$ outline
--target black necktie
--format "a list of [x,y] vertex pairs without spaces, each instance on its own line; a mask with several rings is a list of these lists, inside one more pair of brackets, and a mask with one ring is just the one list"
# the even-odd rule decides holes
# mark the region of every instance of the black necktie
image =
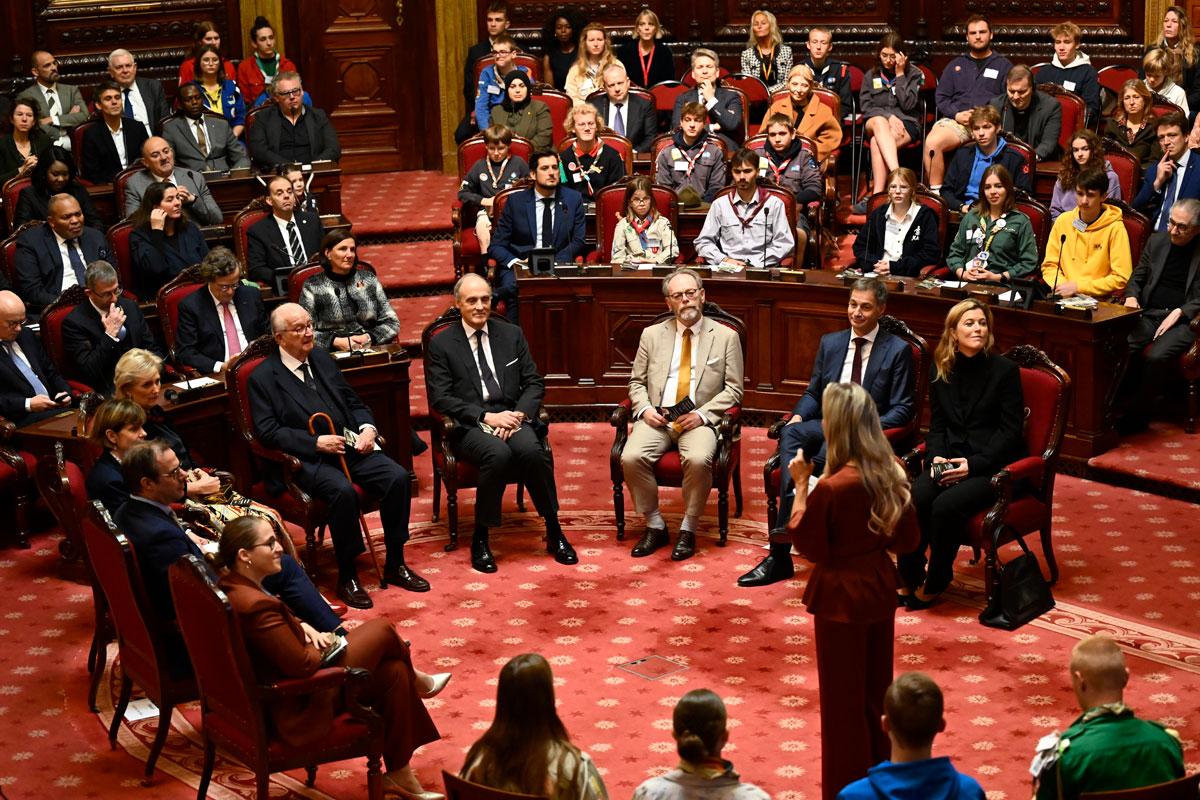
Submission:
[[126,87],[123,91],[124,97],[124,108],[123,115],[128,118],[132,119],[135,118],[135,114],[131,100],[131,89]]
[[305,263],[304,252],[296,228],[294,220],[287,223],[287,228],[289,240],[289,244],[293,262],[293,266],[298,266]]
[[[309,389],[315,391],[325,405],[325,409],[332,419],[337,428],[347,428],[347,415],[343,413],[341,405],[326,391],[324,385],[314,377],[308,362],[303,362],[301,368],[304,382]],[[336,428],[329,433],[337,434]]]
[[863,337],[854,337],[853,342],[855,348],[851,370],[850,381],[852,383],[861,385],[862,379],[862,347],[869,341]]
[[66,246],[71,267],[76,277],[77,284],[81,286],[85,286],[85,267],[82,256],[79,250],[79,246],[78,239],[66,240]]
[[553,198],[542,198],[543,205],[541,240],[541,247],[551,247],[553,240],[553,229],[552,210]]
[[484,402],[491,402],[499,399],[502,395],[500,388],[492,371],[487,362],[484,351],[484,333],[481,329],[474,333],[476,341],[476,353],[479,369],[485,389]]

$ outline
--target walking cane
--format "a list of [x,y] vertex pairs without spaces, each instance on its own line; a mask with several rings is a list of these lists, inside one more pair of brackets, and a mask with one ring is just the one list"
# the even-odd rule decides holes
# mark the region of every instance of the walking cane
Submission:
[[[370,535],[368,527],[360,505],[359,510],[359,519],[366,545],[370,553],[381,588],[386,588],[386,582],[382,573],[376,551]],[[323,419],[327,425],[331,435],[338,435],[333,421],[329,415],[323,412],[316,412],[310,416],[308,427],[310,434],[317,435],[315,428],[315,422],[319,419]],[[353,488],[354,484],[343,453],[339,453],[338,456],[341,467],[347,479]]]

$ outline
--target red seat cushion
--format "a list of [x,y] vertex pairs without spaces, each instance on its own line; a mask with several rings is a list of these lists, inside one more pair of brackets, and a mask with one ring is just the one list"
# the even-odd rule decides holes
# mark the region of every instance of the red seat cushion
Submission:
[[[1043,502],[1031,495],[1015,499],[1009,506],[1004,519],[1005,526],[1013,528],[1022,535],[1037,531],[1047,517],[1047,509]],[[967,528],[972,543],[982,547],[986,544],[981,539],[985,519],[990,507],[975,514],[971,519]],[[1014,541],[1011,536],[1004,536],[1000,542]]]

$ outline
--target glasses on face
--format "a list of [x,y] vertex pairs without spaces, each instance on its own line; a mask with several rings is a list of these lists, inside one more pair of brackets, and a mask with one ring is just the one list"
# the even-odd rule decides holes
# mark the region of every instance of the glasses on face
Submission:
[[118,285],[107,291],[92,290],[93,294],[102,299],[117,299],[122,293],[122,288]]
[[174,478],[181,479],[185,477],[186,473],[182,466],[180,465],[170,471],[161,473],[161,477],[166,478]]
[[10,329],[18,329],[22,327],[24,323],[24,318],[14,319],[0,320],[0,324]]
[[296,88],[289,90],[280,90],[276,92],[277,96],[286,97],[293,97],[298,96],[304,91],[300,88]]
[[506,55],[510,55],[514,53],[514,51],[510,49],[493,49],[492,54],[497,56]]
[[696,295],[701,291],[698,289],[689,289],[684,291],[669,294],[668,297],[675,302],[679,302],[685,299],[691,300],[696,297]]
[[1168,230],[1183,231],[1189,230],[1194,226],[1190,223],[1182,223],[1169,219],[1168,218],[1167,225]]
[[302,335],[315,329],[311,321],[303,325],[295,325],[286,329],[287,332],[294,335]]
[[213,286],[216,291],[221,292],[233,292],[241,281],[236,281],[232,283],[214,283]]
[[253,545],[250,549],[255,549],[261,547],[265,547],[273,549],[278,542],[277,538],[275,536],[271,536],[270,538],[266,540]]

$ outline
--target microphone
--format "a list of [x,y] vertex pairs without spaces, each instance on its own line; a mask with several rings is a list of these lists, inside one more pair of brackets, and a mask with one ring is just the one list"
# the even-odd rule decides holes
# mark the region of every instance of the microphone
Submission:
[[937,151],[933,148],[930,148],[928,152],[929,161],[930,167],[930,173],[932,170],[932,163]]
[[1052,297],[1056,295],[1056,289],[1059,277],[1062,272],[1062,268],[1061,266],[1063,255],[1063,248],[1065,245],[1066,235],[1065,233],[1060,235],[1060,249],[1059,258],[1056,267],[1054,283],[1051,289],[1051,295]]
[[864,262],[860,267],[861,271],[864,273],[874,270],[872,266],[874,262],[871,259],[871,235],[873,228],[870,214],[868,213],[864,224],[866,228],[866,238],[864,248]]
[[765,270],[768,266],[767,259],[769,228],[769,210],[766,205],[766,197],[763,198],[764,205],[763,209],[764,221],[764,230],[763,251],[762,266]]
[[178,388],[174,386],[170,386],[164,390],[163,394],[165,399],[172,404],[178,403],[189,394],[197,391],[197,387],[188,387]]

